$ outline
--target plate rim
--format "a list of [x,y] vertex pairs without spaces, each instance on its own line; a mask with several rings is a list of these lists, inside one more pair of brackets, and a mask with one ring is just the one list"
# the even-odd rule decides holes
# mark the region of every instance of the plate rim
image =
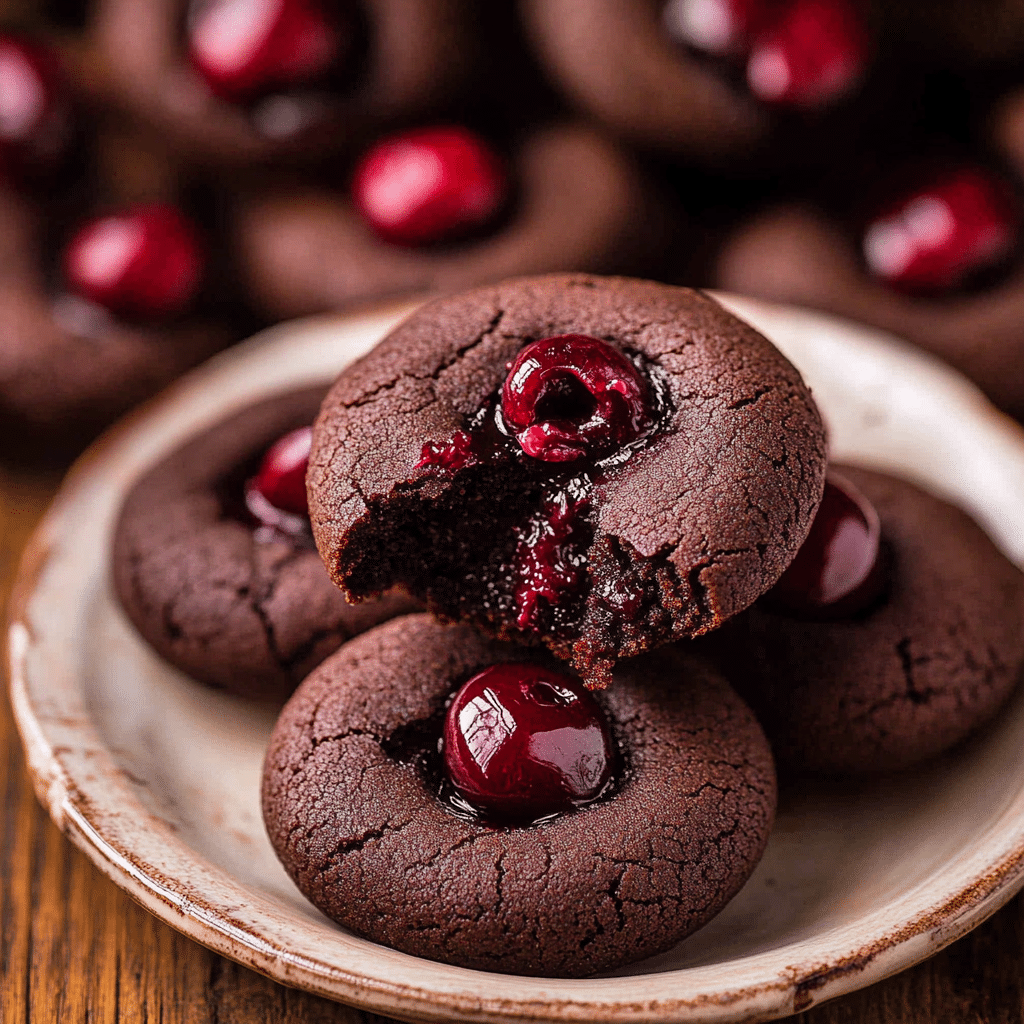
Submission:
[[[223,901],[205,904],[160,878],[160,868],[119,847],[103,815],[131,810],[133,821],[142,818],[160,843],[201,864],[229,888],[244,892],[245,887],[178,838],[132,794],[110,753],[98,743],[95,767],[128,803],[113,810],[93,801],[90,785],[75,777],[33,706],[28,661],[33,642],[27,607],[54,552],[52,538],[57,525],[92,477],[115,458],[140,425],[181,401],[217,366],[224,370],[309,329],[398,321],[422,300],[404,300],[361,315],[317,317],[276,325],[204,364],[111,428],[74,464],[22,554],[8,606],[8,653],[11,702],[36,795],[60,828],[104,874],[156,916],[194,940],[281,983],[372,1011],[411,1020],[536,1021],[641,1021],[659,1024],[692,1019],[730,1021],[781,1017],[877,981],[926,958],[979,924],[1024,886],[1024,791],[1018,794],[997,820],[1016,818],[1016,828],[1002,832],[983,871],[894,930],[831,959],[795,965],[773,980],[712,993],[651,998],[614,990],[638,986],[636,977],[599,978],[588,985],[608,993],[596,998],[558,996],[563,982],[464,971],[468,975],[535,991],[533,998],[517,999],[432,990],[381,975],[374,977],[293,952],[231,920]],[[985,402],[976,388],[949,367],[882,332],[796,308],[723,296],[738,315],[759,310],[827,322],[875,344],[898,348],[937,379],[943,379],[990,420],[989,427],[1024,452],[1024,431]],[[655,980],[704,969],[690,968],[642,976],[646,989],[656,988]],[[419,961],[447,972],[462,970]]]

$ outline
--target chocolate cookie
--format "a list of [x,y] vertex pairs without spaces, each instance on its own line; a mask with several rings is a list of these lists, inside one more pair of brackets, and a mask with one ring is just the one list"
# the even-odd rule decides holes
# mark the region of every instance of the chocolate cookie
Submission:
[[283,700],[306,674],[346,639],[396,614],[412,610],[417,606],[402,595],[390,595],[360,606],[351,606],[327,577],[310,537],[258,526],[246,509],[243,486],[256,471],[265,449],[287,431],[311,423],[325,389],[312,388],[272,397],[221,422],[169,455],[136,483],[126,499],[114,539],[113,569],[115,586],[125,612],[149,643],[167,660],[202,682],[258,699]]
[[735,233],[719,256],[716,285],[726,289],[779,302],[799,304],[843,316],[893,332],[946,360],[977,383],[998,406],[1017,415],[1024,415],[1024,267],[1019,265],[996,285],[965,294],[931,296],[906,294],[891,288],[869,275],[851,237],[838,222],[811,208],[788,206],[765,211]]
[[456,813],[440,799],[431,769],[447,698],[473,673],[496,662],[546,660],[537,653],[484,639],[466,626],[440,626],[422,614],[394,620],[348,643],[306,680],[283,711],[272,736],[264,768],[263,805],[268,834],[284,865],[307,897],[326,913],[362,935],[409,953],[476,969],[550,976],[583,976],[646,957],[669,947],[715,915],[748,877],[764,849],[774,811],[775,785],[771,756],[759,728],[743,702],[706,664],[668,649],[618,669],[614,687],[599,696],[623,756],[612,790],[593,802],[528,827],[497,827]]
[[509,163],[516,194],[507,215],[487,231],[455,244],[415,248],[393,244],[376,236],[343,192],[309,188],[253,195],[238,203],[236,242],[241,265],[255,304],[273,317],[292,316],[343,308],[387,296],[426,290],[450,292],[515,275],[568,269],[598,272],[652,270],[681,228],[634,161],[600,134],[579,124],[558,124],[535,130],[516,146]]
[[877,508],[889,576],[886,594],[866,610],[831,621],[808,621],[758,604],[723,632],[721,643],[729,650],[730,676],[760,717],[780,765],[801,772],[873,772],[899,769],[947,750],[993,716],[1020,679],[1024,658],[1024,576],[997,549],[981,529],[963,512],[903,481],[862,469],[840,468]]
[[[556,275],[509,282],[425,305],[337,380],[321,410],[310,461],[311,519],[317,544],[332,576],[354,600],[370,597],[400,581],[444,618],[470,621],[500,638],[542,642],[595,685],[606,685],[615,659],[715,628],[772,586],[804,539],[822,492],[825,438],[819,415],[798,373],[765,338],[698,292],[630,279]],[[534,358],[533,341],[546,351]]]
[[713,70],[699,63],[668,35],[660,17],[660,4],[630,0],[605,0],[600,4],[581,4],[573,0],[528,0],[520,5],[535,45],[547,69],[578,105],[634,143],[675,151],[704,162],[721,162],[741,157],[764,142],[770,132],[771,117],[751,99]]
[[4,312],[0,326],[0,416],[6,452],[16,456],[50,454],[83,445],[109,422],[236,338],[231,324],[198,310],[162,323],[129,320],[111,315],[100,307],[50,287],[54,271],[45,254],[44,238],[55,230],[47,215],[53,203],[43,208],[30,197],[0,187],[0,307]]
[[359,0],[355,3],[285,3],[270,5],[211,2],[190,4],[187,0],[99,0],[90,3],[83,43],[77,55],[76,78],[93,100],[118,107],[167,141],[175,154],[208,163],[238,167],[321,158],[377,131],[382,124],[427,110],[445,99],[464,82],[475,55],[471,5],[462,0]]

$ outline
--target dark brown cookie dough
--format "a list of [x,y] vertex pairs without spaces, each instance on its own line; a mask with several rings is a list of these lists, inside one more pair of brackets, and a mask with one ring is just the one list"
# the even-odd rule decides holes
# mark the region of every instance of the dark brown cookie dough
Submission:
[[744,883],[763,852],[774,812],[775,784],[771,755],[753,716],[727,684],[702,662],[667,649],[618,669],[614,687],[600,695],[627,765],[612,796],[529,828],[494,828],[450,814],[436,796],[426,773],[408,760],[416,741],[424,751],[436,744],[445,700],[462,681],[492,663],[538,658],[537,653],[486,640],[464,625],[443,627],[421,614],[395,620],[350,642],[306,680],[284,710],[274,730],[264,769],[263,814],[274,847],[299,887],[320,909],[360,934],[412,954],[478,969],[551,976],[583,976],[646,957],[668,948],[712,917]]
[[[613,662],[671,640],[704,633],[747,606],[776,581],[805,537],[823,489],[824,433],[817,410],[797,372],[766,339],[699,292],[625,278],[556,275],[517,280],[428,304],[392,332],[372,353],[345,371],[331,390],[317,423],[310,464],[311,516],[316,542],[334,579],[358,600],[401,582],[446,618],[467,620],[504,639],[542,641],[595,685],[605,685]],[[427,443],[445,443],[499,393],[510,363],[528,340],[570,333],[593,335],[635,355],[665,393],[661,427],[643,447],[593,477],[588,544],[580,533],[585,579],[570,619],[547,631],[517,629],[508,563],[531,515],[540,514],[543,488],[552,464],[512,455],[511,461],[473,466],[452,475],[417,469]],[[619,613],[623,593],[633,609]]]
[[202,682],[258,699],[283,700],[306,674],[349,637],[396,614],[415,609],[415,602],[396,594],[358,606],[350,605],[328,578],[313,546],[256,528],[245,518],[242,491],[245,478],[254,472],[266,448],[288,431],[312,422],[325,388],[317,387],[272,397],[223,421],[172,453],[137,482],[125,501],[114,539],[113,569],[115,586],[124,609],[139,631],[164,658]]
[[758,605],[727,628],[718,643],[728,649],[729,674],[760,717],[780,765],[802,772],[871,772],[901,769],[951,747],[993,716],[1019,680],[1024,662],[1024,577],[965,513],[903,481],[870,471],[843,467],[840,471],[874,503],[881,520],[883,544],[891,560],[891,581],[887,600],[868,614],[835,622],[804,622]]
[[460,244],[414,249],[381,241],[367,226],[344,193],[310,188],[259,194],[240,201],[236,219],[236,245],[242,270],[255,305],[273,317],[288,317],[348,307],[382,297],[427,290],[450,292],[516,275],[570,269],[596,272],[653,271],[671,242],[677,242],[682,227],[633,160],[602,135],[580,124],[556,124],[533,131],[517,145],[509,163],[518,196],[508,217],[486,235]]
[[293,91],[271,98],[277,108],[265,104],[251,109],[220,100],[206,86],[187,58],[183,29],[189,0],[92,0],[82,46],[71,51],[76,82],[96,102],[117,107],[166,140],[177,156],[214,164],[243,167],[257,163],[292,162],[324,157],[371,135],[384,124],[431,109],[464,84],[475,57],[472,4],[464,0],[361,0],[351,5],[357,34],[366,39],[350,56],[353,66],[337,86]]
[[16,457],[47,457],[82,446],[109,422],[236,338],[229,323],[197,312],[167,324],[130,324],[70,296],[55,294],[49,285],[43,238],[52,228],[41,205],[8,189],[0,188],[0,373],[0,421],[4,453]]

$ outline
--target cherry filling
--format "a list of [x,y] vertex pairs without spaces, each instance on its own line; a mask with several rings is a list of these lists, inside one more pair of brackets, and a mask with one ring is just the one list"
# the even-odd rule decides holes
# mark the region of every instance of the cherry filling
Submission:
[[524,824],[589,803],[605,792],[612,779],[615,758],[610,726],[599,704],[578,680],[543,667],[527,664],[502,664],[489,667],[466,682],[453,698],[445,717],[442,750],[444,769],[453,786],[476,809],[498,823]]
[[847,94],[861,77],[868,59],[869,42],[857,6],[850,0],[670,0],[663,10],[663,20],[670,35],[711,56],[746,59],[746,82],[750,92],[762,102],[799,107],[821,107]]
[[[520,531],[514,561],[515,583],[514,600],[517,628],[526,631],[540,632],[565,615],[562,606],[565,600],[581,594],[586,578],[586,550],[593,533],[585,516],[591,507],[586,497],[577,497],[562,489],[543,502],[538,514],[525,529]],[[580,483],[580,490],[585,494],[587,489]]]
[[1021,220],[1006,184],[981,168],[967,166],[949,171],[897,201],[870,223],[863,238],[863,251],[869,271],[887,283],[902,290],[924,292],[959,287],[980,272],[1000,264],[1017,245]]
[[185,311],[199,292],[205,267],[205,258],[197,231],[190,221],[175,207],[165,204],[147,204],[133,207],[93,219],[82,226],[66,246],[63,263],[66,281],[71,290],[119,315],[148,318],[169,317]]
[[829,471],[822,500],[808,536],[789,567],[765,598],[774,608],[804,617],[833,619],[853,616],[870,608],[883,594],[887,583],[884,559],[882,555],[879,517],[868,499],[846,479]]
[[312,84],[325,77],[347,47],[348,35],[334,13],[329,14],[319,0],[200,0],[191,6],[188,30],[188,48],[191,61],[213,93],[231,102],[246,102],[280,89]]
[[508,191],[507,177],[502,162],[482,138],[464,127],[443,126],[418,129],[382,140],[372,147],[357,165],[351,185],[354,204],[370,228],[385,241],[404,246],[423,246],[460,238],[484,228],[492,222],[504,206]]
[[263,526],[295,537],[309,533],[308,508],[305,481],[311,445],[312,427],[301,427],[286,434],[268,449],[255,476],[245,482],[245,501],[247,509]]

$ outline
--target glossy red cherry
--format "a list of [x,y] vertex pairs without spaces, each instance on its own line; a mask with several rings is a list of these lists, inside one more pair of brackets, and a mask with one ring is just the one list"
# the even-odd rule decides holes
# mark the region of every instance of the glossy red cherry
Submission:
[[642,436],[653,424],[648,385],[632,362],[623,353],[598,338],[572,334],[541,339],[526,345],[512,364],[503,388],[501,412],[505,423],[528,456],[547,461],[568,462],[585,456],[607,455]]
[[338,59],[345,40],[337,20],[328,16],[320,0],[209,0],[195,5],[189,24],[188,43],[191,60],[214,94],[239,103],[279,89],[309,84],[322,77]]
[[880,549],[880,524],[877,512],[865,496],[849,481],[837,474],[829,472],[822,500],[808,535],[793,561],[767,597],[775,608],[813,617],[841,617],[855,614],[870,606],[881,594],[885,581]]
[[27,39],[8,33],[0,33],[0,159],[6,169],[27,170],[34,165],[47,163],[60,154],[66,142],[69,126],[69,117],[65,92],[55,57],[43,47]]
[[197,233],[190,221],[174,207],[166,204],[151,204],[132,207],[93,219],[80,228],[64,251],[64,270],[68,286],[82,296],[118,314],[151,318],[174,315],[186,310],[200,287],[205,261]]
[[762,101],[792,106],[815,107],[826,105],[849,92],[861,77],[868,59],[867,36],[859,14],[851,0],[793,0],[781,8],[779,17],[753,39],[747,65],[747,82],[752,93]]
[[549,669],[527,664],[498,664],[479,673],[461,687],[448,710],[444,725],[443,760],[450,781],[471,804],[498,822],[525,823],[568,809],[598,797],[613,775],[614,749],[608,722],[599,704],[579,681]]
[[502,162],[481,137],[465,128],[453,126],[418,129],[380,141],[363,156],[355,171],[352,186],[353,201],[366,222],[381,239],[397,244],[411,246],[431,244],[463,236],[487,225],[501,209],[507,193],[507,181]]
[[262,520],[272,525],[278,525],[278,517],[272,513],[267,513],[259,499],[269,504],[274,510],[298,517],[308,517],[308,506],[305,480],[311,447],[312,427],[301,427],[286,434],[271,446],[265,454],[258,472],[247,487],[247,502],[251,510]]
[[668,0],[662,11],[664,25],[672,37],[707,53],[723,56],[745,52],[753,36],[767,28],[780,5],[781,0]]
[[865,259],[872,273],[897,288],[913,291],[941,290],[956,287],[974,274],[1000,262],[1018,242],[1019,217],[1005,184],[979,167],[961,167],[934,179],[931,183],[907,195],[871,223],[864,234],[863,246]]

